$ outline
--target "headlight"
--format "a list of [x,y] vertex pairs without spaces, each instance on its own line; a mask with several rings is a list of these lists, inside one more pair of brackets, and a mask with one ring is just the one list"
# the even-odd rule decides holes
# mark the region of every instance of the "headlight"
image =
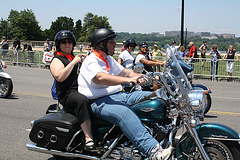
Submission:
[[187,74],[188,79],[193,79],[194,78],[193,71],[188,73]]
[[192,90],[188,95],[190,99],[190,103],[194,111],[194,112],[198,114],[198,116],[203,117],[204,115],[205,108],[206,102],[206,100],[205,91],[201,90]]

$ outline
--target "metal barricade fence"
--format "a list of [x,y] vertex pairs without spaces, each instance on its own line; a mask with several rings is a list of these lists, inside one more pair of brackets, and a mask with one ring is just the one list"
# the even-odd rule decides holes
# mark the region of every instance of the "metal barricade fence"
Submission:
[[42,61],[43,57],[43,53],[38,51],[28,51],[16,50],[0,49],[0,59],[1,59],[6,62],[6,63],[11,64],[18,66],[22,66],[31,67],[29,66],[37,67],[42,68],[40,67],[45,65],[44,64]]
[[206,60],[203,66],[202,63],[205,60],[201,58],[195,58],[192,60],[196,62],[192,63],[190,59],[187,59],[187,60],[191,66],[194,66],[194,75],[199,76],[209,77],[214,81],[219,78],[229,78],[229,74],[226,70],[227,66],[228,63],[232,63],[233,67],[233,72],[231,77],[234,78],[240,78],[240,62],[234,59],[235,60],[226,60],[218,59],[218,61],[214,62],[211,61],[211,59],[204,59]]

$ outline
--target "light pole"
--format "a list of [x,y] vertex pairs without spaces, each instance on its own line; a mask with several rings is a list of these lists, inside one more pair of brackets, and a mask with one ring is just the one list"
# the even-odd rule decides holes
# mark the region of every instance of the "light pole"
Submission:
[[182,0],[182,6],[181,19],[181,45],[184,46],[183,44],[184,40],[184,0]]

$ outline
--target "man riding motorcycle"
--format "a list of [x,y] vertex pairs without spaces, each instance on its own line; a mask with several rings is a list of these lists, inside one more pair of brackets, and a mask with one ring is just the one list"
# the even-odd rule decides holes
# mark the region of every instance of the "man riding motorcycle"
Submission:
[[110,56],[108,56],[114,54],[116,43],[114,39],[117,35],[110,29],[103,28],[95,31],[91,38],[91,43],[94,48],[93,53],[88,56],[84,61],[82,65],[78,79],[78,91],[86,96],[90,100],[92,109],[95,116],[101,118],[114,124],[120,127],[123,132],[132,143],[141,151],[152,159],[167,159],[170,155],[173,148],[171,146],[164,150],[143,125],[135,113],[131,110],[129,106],[137,102],[143,98],[152,94],[152,92],[140,92],[138,91],[129,93],[125,92],[121,92],[122,88],[121,84],[132,83],[138,83],[136,82],[144,83],[145,79],[141,77],[141,74],[134,73],[132,70],[125,68],[119,64]]

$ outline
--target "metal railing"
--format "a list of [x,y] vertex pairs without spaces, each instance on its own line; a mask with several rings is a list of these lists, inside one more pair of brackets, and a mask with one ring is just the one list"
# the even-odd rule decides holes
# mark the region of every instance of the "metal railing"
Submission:
[[[0,49],[0,59],[1,59],[7,63],[11,63],[18,66],[24,66],[28,67],[29,66],[33,66],[41,68],[41,67],[45,67],[46,65],[43,61],[43,57],[44,53],[40,51],[27,51],[17,50],[19,51],[12,50],[8,50]],[[211,59],[205,59],[205,61],[204,66],[202,66],[202,62],[204,59],[200,58],[196,58],[192,61],[189,59],[185,59],[185,61],[189,64],[194,67],[194,74],[195,76],[208,77],[212,79],[214,81],[219,78],[229,78],[229,74],[226,70],[226,64],[230,62],[229,60],[225,60],[219,59],[218,62],[212,63]],[[238,61],[234,59],[235,60],[231,60],[232,63],[234,63],[234,67],[233,72],[231,77],[234,78],[240,79],[240,61]],[[157,71],[162,71],[162,67],[158,66],[153,68]],[[156,59],[163,60],[165,60],[165,57],[156,57]],[[113,56],[116,60],[118,57],[119,53],[117,53]]]
[[46,66],[45,65],[42,60],[43,60],[43,53],[38,51],[30,51],[14,50],[0,49],[0,59],[4,61],[9,64],[12,64],[18,66],[22,66],[31,67],[29,66],[37,67],[41,68],[42,66]]
[[[235,78],[239,79],[240,77],[240,62],[234,59],[232,60],[226,60],[218,59],[218,61],[214,62],[210,60],[212,59],[204,59],[206,60],[203,66],[202,63],[204,60],[200,58],[196,58],[198,59],[193,59],[197,62],[193,63],[190,60],[190,65],[194,66],[194,75],[198,76],[202,76],[209,77],[214,81],[219,78],[230,78],[230,75],[228,71],[226,71],[227,67],[227,66],[229,63],[233,63],[233,71],[231,77],[231,78]],[[189,59],[186,60],[189,61]]]

